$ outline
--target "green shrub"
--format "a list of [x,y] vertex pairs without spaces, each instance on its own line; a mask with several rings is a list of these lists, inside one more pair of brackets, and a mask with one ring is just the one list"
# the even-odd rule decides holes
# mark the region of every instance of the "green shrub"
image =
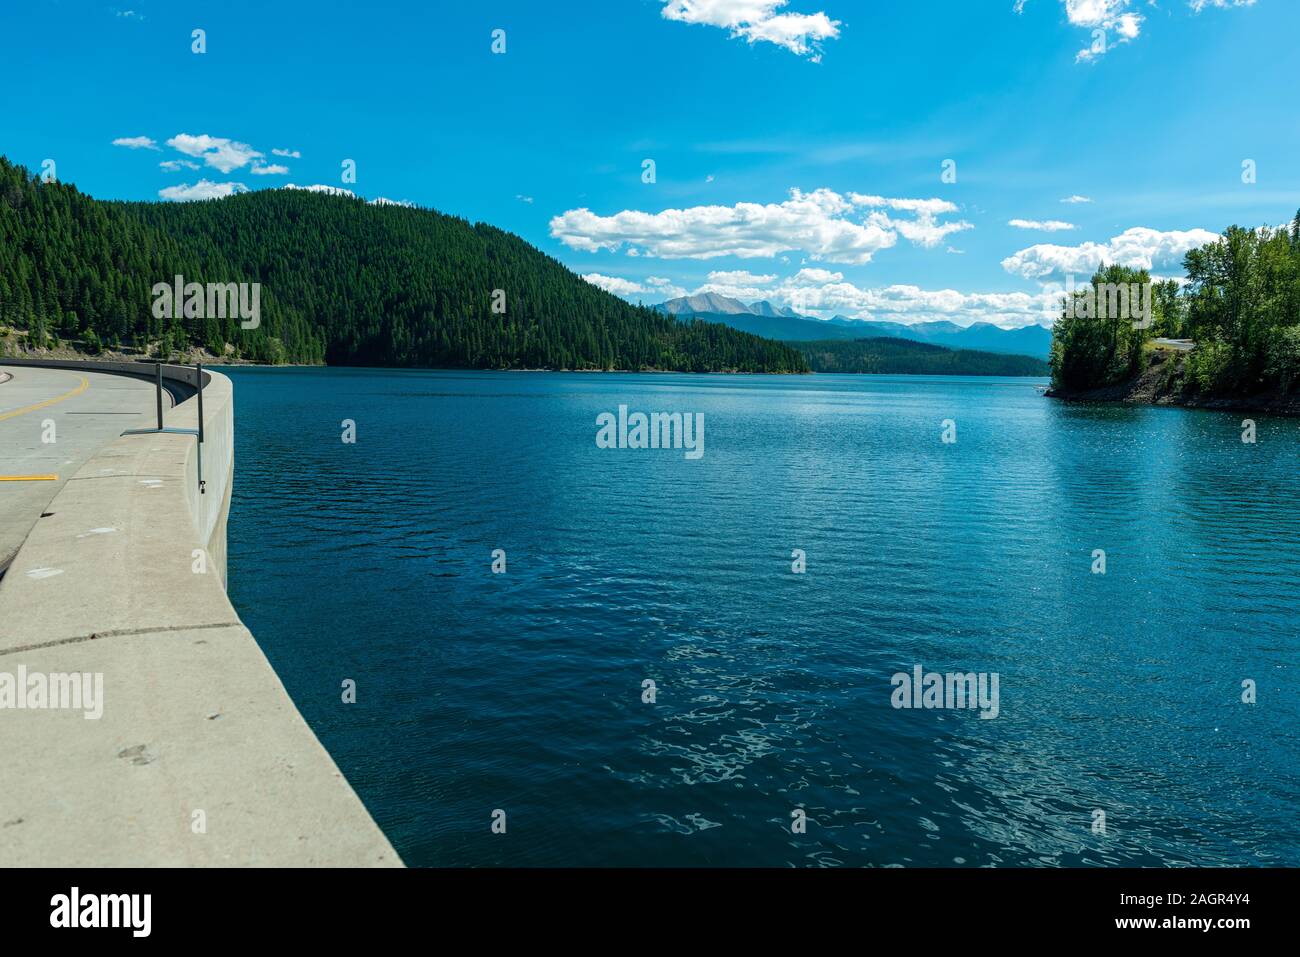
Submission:
[[1187,375],[1189,383],[1196,392],[1211,393],[1230,390],[1232,383],[1232,351],[1229,345],[1223,342],[1211,341],[1202,343],[1187,356]]
[[1266,372],[1267,378],[1278,385],[1284,393],[1289,392],[1300,377],[1300,326],[1287,326],[1278,329],[1267,345]]

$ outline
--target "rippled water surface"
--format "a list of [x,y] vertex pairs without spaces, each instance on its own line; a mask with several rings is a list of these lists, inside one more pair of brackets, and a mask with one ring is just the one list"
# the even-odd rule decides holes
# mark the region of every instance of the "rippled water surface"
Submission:
[[[236,485],[229,532],[231,597],[305,716],[409,865],[1299,865],[1300,432],[1295,421],[1260,418],[1257,444],[1241,443],[1241,415],[1171,409],[1071,407],[1040,397],[1036,380],[827,376],[788,377],[232,369],[237,405]],[[634,410],[704,412],[706,454],[596,448],[596,416],[622,404]],[[970,710],[894,710],[890,676],[920,663],[926,670],[999,673],[1000,715],[991,721]],[[807,834],[790,833],[793,808],[807,810]],[[357,704],[339,702],[343,679],[357,681]],[[490,833],[493,809],[507,811],[507,834]],[[1091,574],[1094,548],[1106,550],[1107,574]],[[341,420],[356,421],[356,444],[341,443]],[[507,573],[491,574],[492,550],[506,551]],[[807,552],[807,574],[791,573],[794,548]],[[957,444],[940,442],[944,419],[956,421]],[[1241,703],[1244,679],[1257,682],[1257,704]],[[641,702],[646,678],[657,684],[657,703]],[[1106,835],[1092,833],[1095,809],[1106,812]]]

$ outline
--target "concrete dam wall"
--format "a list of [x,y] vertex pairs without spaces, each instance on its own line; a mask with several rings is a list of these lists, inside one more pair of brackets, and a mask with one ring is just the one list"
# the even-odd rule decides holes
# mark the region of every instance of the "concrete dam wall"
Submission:
[[[165,865],[292,866],[401,866],[400,859],[301,715],[226,595],[226,531],[234,473],[234,399],[231,381],[220,373],[168,365],[163,375],[188,398],[163,413],[167,428],[196,429],[202,387],[204,443],[189,434],[122,435],[94,453],[55,496],[19,550],[0,585],[0,749],[7,767],[0,779],[0,866],[142,866]],[[152,376],[152,365],[42,361],[41,365]]]

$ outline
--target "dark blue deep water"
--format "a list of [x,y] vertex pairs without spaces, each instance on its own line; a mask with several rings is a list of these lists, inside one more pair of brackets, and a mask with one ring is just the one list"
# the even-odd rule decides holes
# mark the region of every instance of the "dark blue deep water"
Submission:
[[[1166,409],[1067,406],[1040,396],[1041,381],[1003,379],[478,373],[312,369],[231,369],[237,402],[236,485],[229,533],[231,597],[304,715],[409,865],[1300,865],[1300,432],[1295,421],[1259,417],[1257,443],[1242,444],[1240,414]],[[596,416],[622,404],[634,411],[704,412],[705,456],[693,462],[677,451],[596,448]],[[892,708],[890,676],[920,664],[925,670],[999,673],[1000,713]],[[342,680],[357,681],[357,703],[341,703]],[[341,420],[356,420],[356,444],[341,442]],[[507,573],[491,573],[493,549],[506,550]],[[1105,549],[1107,574],[1092,574],[1093,549]],[[807,833],[791,833],[792,810],[806,811]],[[794,548],[807,552],[806,574],[791,573]],[[506,811],[506,834],[490,832],[494,809]],[[955,420],[957,443],[942,443],[943,420]],[[656,682],[657,703],[642,703],[644,680]],[[1257,703],[1242,703],[1244,680],[1256,682]],[[1096,810],[1106,812],[1106,834],[1093,833]]]

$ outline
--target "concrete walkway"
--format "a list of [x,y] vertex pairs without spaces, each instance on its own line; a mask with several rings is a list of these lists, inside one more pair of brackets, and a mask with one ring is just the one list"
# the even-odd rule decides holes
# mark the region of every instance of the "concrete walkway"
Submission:
[[[295,706],[261,650],[232,607],[225,592],[225,532],[234,468],[234,401],[231,380],[215,372],[204,375],[203,493],[199,491],[198,446],[192,434],[153,434],[113,438],[88,457],[35,523],[0,585],[0,789],[0,866],[401,866],[402,862]],[[84,395],[96,370],[66,369],[57,397],[65,405]],[[198,422],[196,397],[166,413],[169,428],[194,428]],[[341,708],[340,686],[318,690]],[[183,380],[194,371],[172,366],[163,373]],[[20,365],[0,393],[32,369]],[[132,416],[132,425],[149,427],[149,416]],[[51,689],[36,698],[23,693],[32,687]],[[39,409],[12,418],[43,416]]]
[[[156,424],[155,388],[144,380],[104,373],[7,365],[0,359],[0,462],[0,573],[6,568],[46,507],[64,485],[98,449],[117,438],[122,431]],[[53,421],[55,443],[45,443],[46,423]],[[57,480],[32,480],[29,476],[57,476]],[[165,394],[165,407],[170,407],[170,398]]]

